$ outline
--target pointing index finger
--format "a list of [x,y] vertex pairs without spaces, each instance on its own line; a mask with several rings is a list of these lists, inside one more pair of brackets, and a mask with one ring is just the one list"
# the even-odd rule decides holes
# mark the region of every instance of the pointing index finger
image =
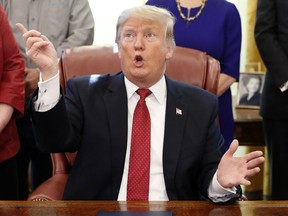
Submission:
[[16,23],[16,25],[19,30],[22,34],[26,33],[28,31],[24,26],[24,25],[20,23]]

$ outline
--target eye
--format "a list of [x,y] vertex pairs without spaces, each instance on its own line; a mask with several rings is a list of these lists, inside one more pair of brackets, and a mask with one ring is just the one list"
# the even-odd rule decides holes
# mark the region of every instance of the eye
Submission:
[[128,32],[124,33],[124,40],[128,42],[131,41],[133,41],[134,37],[135,39],[135,34],[132,32]]
[[154,32],[149,32],[151,31],[147,32],[144,34],[144,35],[147,41],[152,42],[156,40],[157,36]]
[[123,36],[127,38],[132,37],[132,33],[127,33]]
[[148,33],[147,32],[146,37],[154,37],[156,35],[153,33]]
[[149,32],[145,34],[145,37],[150,38],[155,37],[155,34],[151,32]]

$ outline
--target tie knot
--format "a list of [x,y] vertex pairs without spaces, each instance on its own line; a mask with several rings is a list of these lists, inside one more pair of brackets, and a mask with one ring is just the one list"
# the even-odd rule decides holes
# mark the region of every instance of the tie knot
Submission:
[[136,91],[139,96],[140,94],[140,99],[145,99],[149,94],[150,96],[151,92],[149,89],[139,89]]

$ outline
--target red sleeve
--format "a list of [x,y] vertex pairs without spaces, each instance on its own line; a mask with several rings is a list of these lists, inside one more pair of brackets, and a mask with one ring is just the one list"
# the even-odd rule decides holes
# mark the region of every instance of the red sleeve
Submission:
[[13,33],[7,20],[6,15],[2,7],[0,7],[0,102],[5,103],[11,106],[16,110],[15,114],[19,115],[24,113],[24,102],[25,98],[24,89],[24,74],[25,66],[24,61],[19,51],[19,49],[14,37]]

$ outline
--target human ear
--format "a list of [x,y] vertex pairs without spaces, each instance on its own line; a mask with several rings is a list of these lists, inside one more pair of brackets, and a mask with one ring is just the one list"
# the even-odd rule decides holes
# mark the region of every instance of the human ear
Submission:
[[173,55],[174,49],[170,46],[167,47],[166,60],[170,59]]

